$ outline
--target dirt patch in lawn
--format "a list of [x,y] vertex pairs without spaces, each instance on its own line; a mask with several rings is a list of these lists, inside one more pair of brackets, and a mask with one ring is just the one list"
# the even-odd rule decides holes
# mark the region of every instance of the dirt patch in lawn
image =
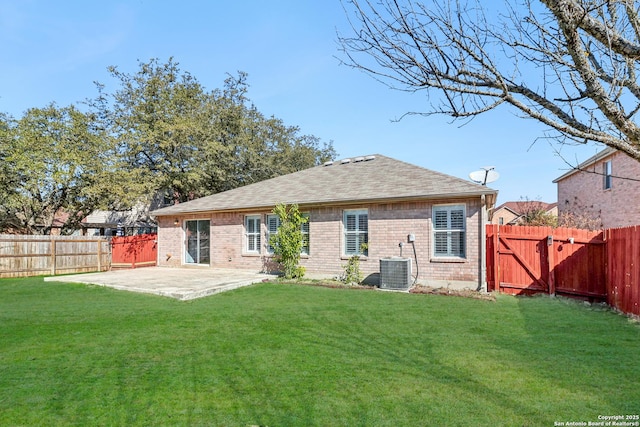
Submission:
[[[465,289],[466,290],[458,290],[447,288],[437,288],[421,285],[410,288],[408,292],[413,294],[427,294],[438,295],[453,296],[477,299],[488,301],[496,301],[495,294]],[[304,280],[284,281],[278,281],[281,283],[287,283],[311,286],[318,286],[330,288],[341,289],[370,290],[378,290],[379,288],[375,286],[354,284],[346,284],[342,282],[329,280]],[[408,291],[396,291],[399,292],[406,292]]]
[[410,293],[423,294],[443,295],[450,296],[454,296],[470,298],[483,300],[490,301],[495,301],[496,299],[494,294],[490,293],[482,292],[471,290],[457,290],[446,288],[435,288],[427,286],[419,285],[414,287],[409,290]]

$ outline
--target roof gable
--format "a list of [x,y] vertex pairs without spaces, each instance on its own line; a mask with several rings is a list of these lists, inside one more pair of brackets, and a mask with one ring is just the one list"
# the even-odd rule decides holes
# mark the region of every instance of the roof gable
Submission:
[[304,205],[342,204],[347,203],[391,200],[426,199],[457,197],[474,197],[483,194],[496,195],[497,191],[481,185],[384,156],[380,155],[373,155],[332,162],[289,174],[157,210],[151,213],[157,216],[212,211],[238,210],[257,208],[269,208],[281,203]]
[[551,182],[556,183],[568,177],[580,172],[585,169],[604,159],[613,155],[619,153],[619,151],[611,147],[607,147],[593,156],[578,165],[565,173]]

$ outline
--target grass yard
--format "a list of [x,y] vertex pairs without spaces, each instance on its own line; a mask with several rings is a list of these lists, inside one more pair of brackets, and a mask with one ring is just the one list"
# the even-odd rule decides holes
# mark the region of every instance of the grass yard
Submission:
[[561,299],[500,297],[494,302],[455,297],[364,291],[266,283],[188,302],[85,285],[46,283],[40,278],[0,280],[0,425],[217,426],[553,426],[555,422],[598,421],[598,416],[640,414],[640,325],[609,311]]

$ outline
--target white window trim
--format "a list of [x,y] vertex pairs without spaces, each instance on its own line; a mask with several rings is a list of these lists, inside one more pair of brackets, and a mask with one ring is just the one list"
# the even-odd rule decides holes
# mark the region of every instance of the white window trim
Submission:
[[[261,253],[261,239],[262,229],[261,231],[262,223],[262,215],[246,215],[244,222],[244,240],[243,244],[244,248],[244,253],[253,255]],[[249,229],[248,225],[250,220],[259,220],[258,230],[251,233],[249,233]],[[249,236],[257,236],[258,242],[256,242],[256,250],[249,250]]]
[[273,255],[274,251],[270,243],[270,238],[271,234],[270,225],[271,219],[277,221],[276,230],[273,234],[277,234],[281,224],[280,219],[278,215],[272,214],[268,214],[265,221],[265,241],[264,245],[268,254]]
[[303,241],[303,245],[301,251],[301,255],[305,256],[309,256],[311,251],[310,250],[310,227],[311,229],[310,220],[310,213],[300,213],[308,221],[301,225],[301,229],[303,236],[303,240],[306,235],[306,246]]
[[[466,204],[442,204],[432,206],[432,246],[431,250],[432,258],[439,260],[453,259],[454,260],[465,260],[467,256],[467,243],[468,239],[467,230],[467,221]],[[463,242],[465,243],[462,251],[462,255],[444,254],[436,254],[436,233],[446,231],[448,235],[447,240],[447,245],[450,246],[451,240],[449,233],[454,232],[462,232],[464,236]],[[447,217],[448,227],[450,227],[450,211],[462,209],[463,215],[463,229],[457,229],[447,228],[447,230],[437,230],[435,221],[436,215],[436,211],[448,211]]]
[[608,160],[603,162],[603,189],[606,190],[610,190],[612,187],[612,161]]
[[[347,235],[348,233],[346,225],[347,219],[347,215],[351,214],[355,214],[358,219],[360,215],[365,214],[367,215],[367,229],[366,233],[367,237],[366,240],[368,244],[369,238],[369,209],[358,209],[356,210],[343,210],[342,231],[342,236],[343,240],[342,247],[342,252],[344,257],[349,257],[355,255],[364,256],[365,258],[368,254],[368,250],[364,253],[361,252],[359,246],[356,250],[356,253],[348,253],[347,248]],[[358,234],[363,234],[365,233],[359,230],[351,233]],[[359,224],[359,220],[356,218],[356,224]]]

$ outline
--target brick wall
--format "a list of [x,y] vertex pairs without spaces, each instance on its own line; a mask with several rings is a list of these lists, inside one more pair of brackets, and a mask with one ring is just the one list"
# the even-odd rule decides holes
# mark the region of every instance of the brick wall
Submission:
[[[368,257],[361,259],[360,266],[365,275],[379,273],[379,262],[381,258],[400,255],[399,243],[403,242],[402,256],[412,258],[414,275],[416,270],[412,245],[407,240],[408,234],[414,234],[420,281],[453,281],[478,282],[480,265],[480,198],[454,202],[466,205],[466,256],[465,260],[433,258],[432,253],[432,206],[440,204],[452,204],[448,200],[423,202],[356,205],[333,207],[319,207],[301,211],[309,213],[310,254],[302,258],[301,263],[310,275],[336,276],[343,272],[348,259],[343,253],[344,241],[342,224],[344,209],[368,209],[369,245]],[[173,224],[177,217],[162,217],[159,222],[159,266],[183,266],[184,221],[190,219],[209,219],[211,223],[211,267],[222,267],[261,270],[268,270],[272,265],[270,257],[266,253],[265,220],[269,210],[238,213],[217,213],[180,217],[177,225]],[[262,215],[262,254],[246,254],[244,232],[244,216],[256,214]]]
[[628,177],[640,179],[640,163],[623,153],[616,152],[611,155],[598,161],[585,169],[596,173],[578,172],[565,178],[558,182],[558,207],[559,215],[570,213],[578,215],[585,215],[592,218],[600,218],[602,228],[609,228],[622,227],[640,224],[640,182],[616,178],[612,178],[612,185],[610,189],[604,189],[603,167],[605,161],[612,160],[612,176]]
[[183,230],[181,229],[180,225],[174,225],[174,217],[160,217],[158,220],[158,265],[177,267],[182,265],[183,240],[184,236]]

